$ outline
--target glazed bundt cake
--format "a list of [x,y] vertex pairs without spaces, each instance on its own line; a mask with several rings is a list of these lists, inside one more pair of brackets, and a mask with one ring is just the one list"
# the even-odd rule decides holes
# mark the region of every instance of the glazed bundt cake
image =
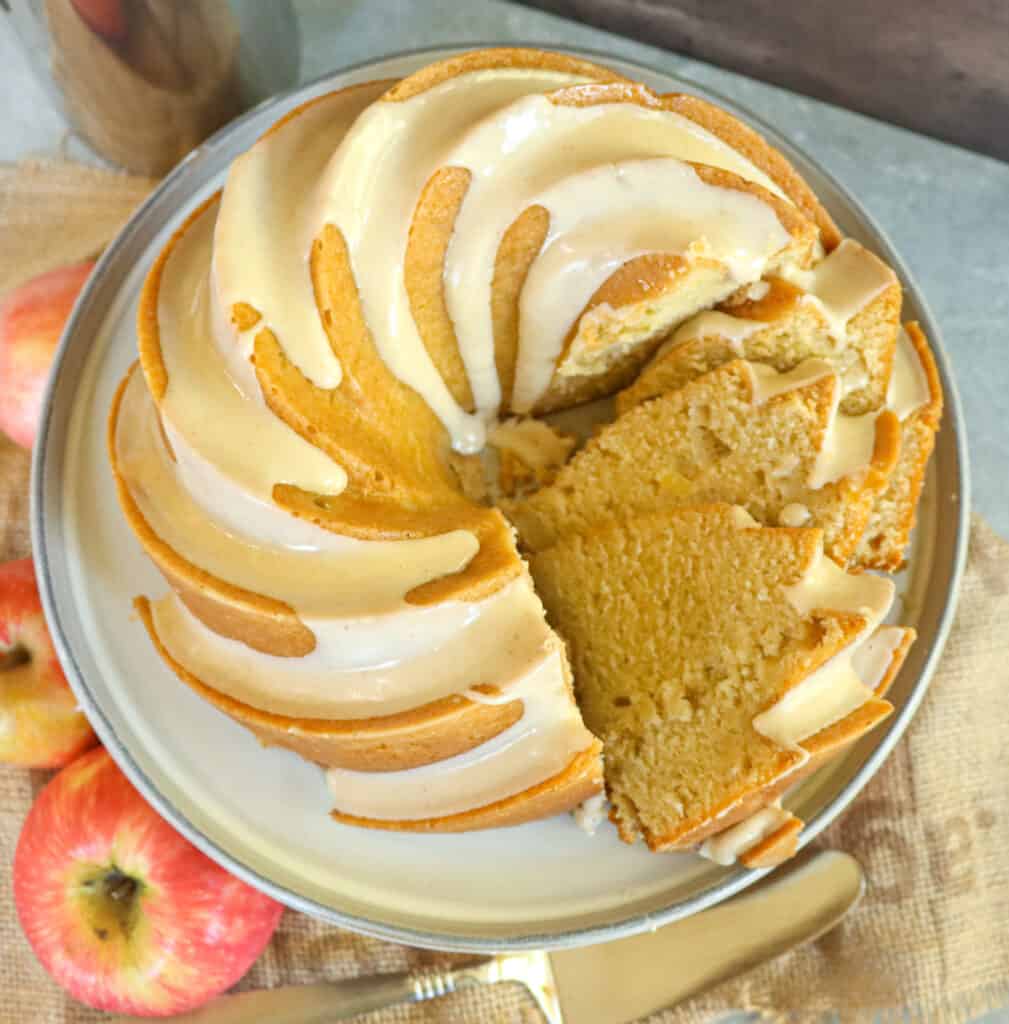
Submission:
[[[699,845],[716,861],[766,865],[794,851],[801,822],[775,803],[781,790],[883,718],[890,708],[881,695],[905,655],[911,632],[879,625],[893,588],[885,579],[843,571],[901,565],[942,403],[927,342],[913,324],[898,338],[900,288],[891,270],[839,230],[784,157],[731,115],[691,95],[658,95],[596,64],[536,50],[500,49],[461,54],[398,81],[361,83],[293,109],[231,166],[225,186],[184,221],[149,272],[138,311],[139,362],[125,377],[110,411],[109,448],[121,505],[133,532],[171,587],[168,595],[135,601],[155,648],[182,682],[268,745],[284,747],[324,768],[337,821],[379,829],[446,832],[511,825],[574,808],[606,791],[620,835],[661,849]],[[588,421],[602,425],[579,451]]]

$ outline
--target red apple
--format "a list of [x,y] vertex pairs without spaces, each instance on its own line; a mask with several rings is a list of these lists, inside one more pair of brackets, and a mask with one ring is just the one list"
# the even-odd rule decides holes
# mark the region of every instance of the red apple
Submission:
[[94,264],[87,263],[48,272],[15,288],[0,305],[0,428],[22,447],[31,448],[37,431],[43,393],[52,359],[64,325],[78,295]]
[[127,22],[122,0],[71,0],[74,7],[85,22],[91,29],[111,42],[121,41],[125,37],[127,30]]
[[97,741],[87,719],[80,711],[58,661],[44,618],[31,558],[0,564],[0,761],[35,768],[60,767],[73,759]]
[[109,1012],[147,1016],[166,1016],[194,1009],[239,981],[262,952],[280,920],[282,905],[228,874],[165,823],[135,790],[105,750],[100,747],[65,768],[44,788],[27,816],[16,850],[13,868],[14,899],[20,922],[39,960],[56,981],[81,1002]]

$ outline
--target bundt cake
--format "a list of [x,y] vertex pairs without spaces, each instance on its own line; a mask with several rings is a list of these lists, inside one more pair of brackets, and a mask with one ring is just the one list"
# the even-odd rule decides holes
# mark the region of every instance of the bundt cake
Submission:
[[[900,565],[942,404],[927,342],[913,324],[898,338],[901,290],[892,270],[840,231],[784,157],[728,113],[691,95],[659,95],[596,64],[538,50],[496,49],[457,55],[399,81],[364,82],[293,109],[231,166],[224,189],[191,212],[149,271],[138,308],[139,361],[124,378],[109,413],[109,454],[125,519],[171,589],[135,604],[155,648],[182,682],[268,745],[284,747],[324,768],[337,821],[380,829],[449,832],[517,824],[608,797],[620,835],[663,849],[698,845],[718,863],[770,864],[794,851],[801,822],[775,803],[782,790],[887,715],[883,691],[907,653],[911,631],[879,626],[893,591],[887,579],[843,571]],[[579,452],[587,421],[603,425]]]

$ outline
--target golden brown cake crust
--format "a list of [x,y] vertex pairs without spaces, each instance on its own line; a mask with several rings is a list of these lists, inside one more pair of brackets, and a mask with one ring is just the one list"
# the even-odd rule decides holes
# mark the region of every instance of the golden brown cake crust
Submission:
[[671,94],[663,97],[667,108],[683,115],[725,141],[768,175],[796,205],[799,209],[817,224],[824,247],[829,252],[841,242],[842,235],[829,213],[784,155],[772,146],[758,133],[724,110],[698,97],[687,94]]
[[[464,54],[422,70],[391,89],[382,100],[404,101],[456,75],[489,68],[547,68],[585,75],[593,82],[566,87],[548,95],[553,104],[584,107],[613,102],[631,103],[650,109],[673,111],[697,123],[741,153],[780,187],[792,204],[758,186],[742,188],[743,178],[718,169],[694,165],[699,177],[711,184],[751,191],[770,203],[784,227],[796,238],[804,234],[806,247],[826,231],[825,245],[829,250],[840,238],[829,216],[784,157],[732,116],[683,95],[659,96],[600,67],[538,51],[501,49]],[[443,168],[435,172],[424,187],[412,222],[404,276],[418,330],[428,351],[456,400],[466,409],[472,409],[472,395],[444,299],[440,266],[469,182],[469,172],[462,168]],[[517,303],[522,284],[546,234],[550,216],[542,208],[530,207],[519,216],[504,236],[497,255],[492,304],[496,362],[501,382],[502,409],[509,410],[517,346]],[[616,309],[664,294],[687,271],[686,260],[673,256],[657,254],[630,261],[601,286],[575,321],[557,365],[561,366],[584,314],[605,303]],[[652,343],[642,344],[601,374],[556,374],[533,411],[540,414],[588,401],[627,385],[661,340],[658,335]]]
[[908,338],[918,357],[929,390],[929,401],[909,416],[902,425],[897,471],[893,474],[889,488],[883,495],[862,539],[857,556],[860,564],[868,568],[896,573],[904,567],[906,550],[916,518],[918,504],[943,411],[943,396],[937,365],[924,333],[915,321],[904,325]]
[[272,495],[281,507],[326,529],[360,539],[403,539],[436,535],[458,529],[472,531],[480,542],[480,550],[462,571],[417,587],[406,596],[409,603],[426,604],[448,599],[477,600],[493,593],[518,576],[521,569],[507,525],[498,511],[474,505],[459,492],[457,480],[449,465],[447,432],[421,397],[391,374],[376,351],[363,316],[343,235],[329,224],[312,246],[311,267],[317,300],[326,330],[343,369],[342,385],[328,392],[315,386],[286,358],[278,340],[265,328],[255,338],[253,364],[266,402],[273,412],[307,440],[334,458],[346,471],[349,485],[340,495],[313,495],[288,485],[277,485]]
[[437,170],[426,183],[418,200],[411,222],[403,264],[404,282],[416,326],[431,359],[456,402],[469,413],[474,409],[472,391],[445,302],[443,274],[443,264],[457,215],[470,184],[471,173],[463,167],[444,167]]
[[452,833],[514,826],[567,811],[600,792],[603,787],[601,756],[603,746],[597,741],[577,755],[559,774],[533,787],[484,807],[453,815],[426,819],[393,821],[358,817],[334,811],[330,815],[340,823],[396,832]]
[[744,866],[751,869],[759,869],[777,866],[794,855],[798,848],[798,842],[803,823],[799,818],[792,816],[770,835],[740,855],[739,862]]
[[[431,536],[457,529],[470,529],[481,543],[478,552],[462,572],[423,584],[406,595],[409,604],[429,604],[448,599],[481,600],[517,577],[521,569],[508,525],[498,510],[482,508],[464,498],[444,457],[448,445],[443,428],[420,398],[391,376],[375,353],[360,312],[342,238],[330,227],[312,249],[317,291],[326,296],[325,308],[343,310],[342,321],[334,313],[328,328],[332,340],[341,330],[360,341],[355,360],[338,348],[350,376],[357,370],[358,378],[343,382],[348,391],[327,393],[315,387],[286,358],[271,331],[264,327],[255,338],[253,362],[267,405],[305,438],[338,460],[347,470],[351,485],[338,496],[315,495],[284,483],[274,486],[273,499],[291,513],[330,530],[361,539],[402,539]],[[314,638],[289,607],[270,598],[234,587],[186,560],[157,537],[142,517],[117,469],[117,487],[129,520],[136,524],[142,544],[193,613],[214,631],[273,655],[299,656],[314,648]],[[164,397],[169,378],[161,352],[157,310],[163,268],[186,231],[220,200],[218,192],[194,211],[173,234],[150,270],[142,291],[137,322],[140,363],[155,403]],[[376,477],[375,467],[387,464],[389,438],[372,438],[369,430],[358,428],[343,445],[335,440],[361,420],[360,397],[367,390],[365,379],[380,378],[370,393],[393,395],[400,404],[383,418],[380,409],[368,410],[397,436],[398,461],[393,470]],[[230,312],[240,322],[256,324],[260,315],[250,304],[243,304]],[[110,414],[110,433],[118,416],[119,396]],[[415,424],[410,433],[398,429],[404,421]]]
[[501,47],[466,52],[426,66],[390,88],[380,99],[385,102],[399,102],[420,94],[449,79],[467,73],[504,68],[523,68],[554,71],[580,76],[600,82],[627,81],[614,71],[587,61],[554,52],[534,49]]
[[249,591],[221,580],[185,559],[155,533],[138,507],[121,472],[116,443],[116,430],[123,396],[131,375],[138,371],[135,363],[117,389],[110,411],[107,430],[107,446],[120,506],[133,532],[149,556],[190,611],[214,632],[266,653],[289,657],[301,657],[315,649],[315,637],[288,604]]
[[288,717],[261,710],[227,696],[190,672],[165,647],[157,631],[147,597],[137,597],[133,603],[158,653],[179,679],[216,708],[254,733],[264,745],[284,747],[319,765],[361,771],[388,771],[414,768],[460,754],[486,742],[516,722],[522,716],[522,701],[499,704],[474,703],[461,696],[447,697],[402,713],[366,719],[326,720]]
[[158,321],[158,300],[164,268],[176,246],[188,230],[206,212],[220,202],[221,192],[217,191],[190,213],[174,232],[159,254],[145,278],[138,303],[137,330],[139,361],[150,393],[156,405],[162,400],[168,385],[168,375],[160,345],[160,331]]
[[[445,698],[400,714],[358,720],[334,721],[289,718],[252,707],[222,694],[189,672],[166,651],[154,628],[146,598],[138,598],[136,606],[157,650],[179,678],[215,706],[254,732],[266,744],[287,747],[322,765],[360,770],[390,770],[413,767],[464,752],[498,734],[521,717],[521,703],[493,704],[476,703],[461,697]],[[213,632],[273,656],[300,657],[313,651],[316,639],[288,605],[228,584],[182,558],[152,530],[134,500],[120,472],[115,437],[121,400],[130,377],[128,373],[115,394],[108,425],[108,448],[120,505],[136,537],[188,609]]]
[[492,286],[491,309],[494,334],[495,360],[501,387],[501,407],[507,411],[511,406],[519,344],[519,305],[521,293],[533,261],[543,245],[549,229],[549,213],[543,206],[533,205],[524,210],[506,231],[497,252]]

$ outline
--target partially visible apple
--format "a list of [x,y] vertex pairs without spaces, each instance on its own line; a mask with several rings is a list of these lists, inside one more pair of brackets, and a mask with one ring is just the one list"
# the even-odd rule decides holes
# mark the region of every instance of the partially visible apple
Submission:
[[92,262],[50,271],[21,285],[7,295],[0,308],[0,428],[22,447],[31,448],[37,431],[43,393],[53,356],[63,328],[78,295],[93,267]]
[[44,968],[75,998],[95,1008],[121,1014],[162,1017],[196,1008],[238,981],[263,951],[281,918],[282,906],[224,871],[164,822],[135,790],[104,749],[96,749],[65,768],[43,790],[28,814],[16,849],[13,868],[14,899],[21,925]]
[[68,763],[97,741],[84,713],[80,712],[59,663],[45,622],[31,558],[0,564],[0,761],[35,768],[58,767]]
[[88,26],[100,35],[112,42],[122,41],[127,32],[127,20],[122,0],[71,0],[74,7]]

